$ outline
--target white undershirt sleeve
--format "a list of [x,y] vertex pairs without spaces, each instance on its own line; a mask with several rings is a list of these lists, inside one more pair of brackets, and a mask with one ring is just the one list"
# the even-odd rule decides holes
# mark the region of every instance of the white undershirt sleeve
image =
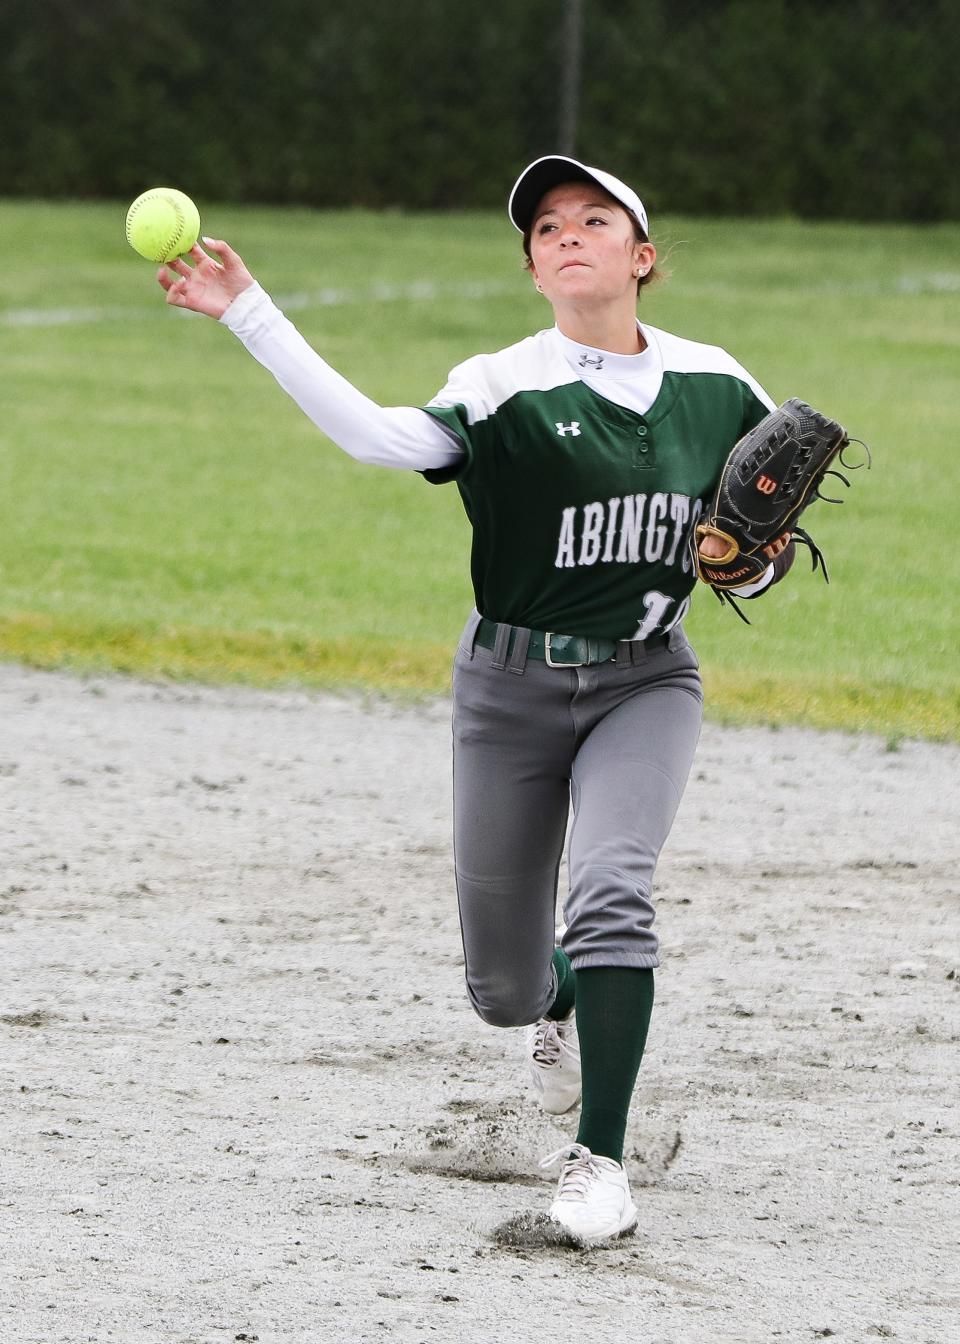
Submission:
[[747,598],[758,596],[768,588],[773,580],[774,574],[774,568],[772,561],[757,580],[731,590],[734,596]]
[[382,407],[360,392],[321,358],[256,281],[231,303],[220,319],[237,337],[319,429],[356,460],[370,464],[415,470],[449,467],[459,461],[465,449],[455,432],[436,418],[415,407]]

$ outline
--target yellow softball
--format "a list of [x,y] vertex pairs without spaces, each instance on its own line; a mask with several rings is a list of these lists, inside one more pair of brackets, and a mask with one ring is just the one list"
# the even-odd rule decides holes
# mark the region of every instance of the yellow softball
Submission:
[[200,215],[194,202],[181,191],[168,187],[156,187],[146,191],[136,198],[127,211],[125,231],[128,243],[141,256],[153,262],[167,262],[187,253],[197,241],[200,231]]

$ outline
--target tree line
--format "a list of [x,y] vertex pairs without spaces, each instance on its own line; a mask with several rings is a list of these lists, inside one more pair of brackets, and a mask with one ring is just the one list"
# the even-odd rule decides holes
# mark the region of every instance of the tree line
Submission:
[[[177,0],[150,7],[137,0],[0,0],[0,195],[125,199],[150,182],[172,182],[208,199],[272,203],[438,209],[501,207],[512,177],[529,159],[558,149],[565,61],[563,0],[277,0],[204,6]],[[805,217],[928,221],[960,218],[960,79],[960,4],[955,0],[584,0],[576,153],[631,180],[658,213],[791,214]]]

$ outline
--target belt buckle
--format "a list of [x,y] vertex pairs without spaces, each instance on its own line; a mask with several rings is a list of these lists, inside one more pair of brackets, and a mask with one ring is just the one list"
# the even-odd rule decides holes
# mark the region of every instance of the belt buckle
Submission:
[[556,662],[551,658],[552,644],[552,638],[556,632],[545,632],[544,652],[545,662],[550,667],[558,668],[569,667],[581,667],[585,665],[583,660],[575,662]]

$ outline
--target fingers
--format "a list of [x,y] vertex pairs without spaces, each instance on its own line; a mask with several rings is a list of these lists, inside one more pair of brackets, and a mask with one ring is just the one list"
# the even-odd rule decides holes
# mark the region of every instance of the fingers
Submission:
[[[169,268],[165,266],[158,269],[156,276],[157,281],[162,289],[166,292],[166,303],[178,306],[185,306],[185,300],[186,278],[172,275]],[[188,275],[192,273],[188,269]]]
[[188,307],[190,306],[186,293],[186,281],[181,279],[174,280],[170,277],[169,284],[164,286],[166,290],[166,301],[169,305]]
[[188,254],[198,266],[203,264],[210,268],[222,269],[221,262],[215,257],[201,247],[199,243],[195,243]]
[[222,260],[197,243],[183,256],[172,259],[156,272],[156,280],[165,292],[167,304],[191,310],[218,319],[234,299],[255,282],[239,256],[222,240],[204,237],[203,244],[220,252]]
[[[194,275],[197,268],[192,267],[182,256],[171,260],[158,270],[156,277],[159,284],[165,290],[168,303],[184,306],[188,306],[186,294],[188,282]],[[195,246],[189,255],[199,254],[198,261],[203,260],[211,266],[218,267],[218,263],[213,261],[199,248]]]
[[728,562],[737,554],[738,547],[731,537],[705,525],[699,525],[696,530],[697,548],[701,557],[710,560]]
[[167,302],[173,304],[182,304],[187,280],[193,273],[190,267],[186,266],[181,259],[177,259],[159,268],[156,274],[156,279],[160,286],[166,293]]
[[239,256],[224,240],[216,239],[203,235],[202,241],[205,246],[220,257],[225,267],[242,262]]

